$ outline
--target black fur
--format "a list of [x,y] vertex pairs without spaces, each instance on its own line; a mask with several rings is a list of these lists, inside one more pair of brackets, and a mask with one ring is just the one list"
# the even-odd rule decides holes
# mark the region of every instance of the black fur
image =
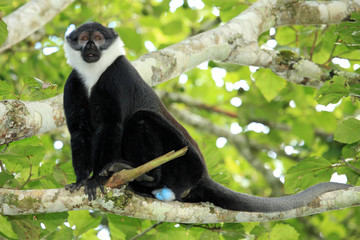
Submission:
[[176,159],[157,168],[148,173],[151,180],[139,181],[134,181],[128,184],[137,193],[152,197],[151,191],[165,186],[173,191],[178,201],[197,202],[203,202],[208,201],[226,209],[257,212],[262,211],[268,212],[289,210],[305,205],[324,192],[348,188],[347,184],[325,183],[316,185],[298,194],[291,196],[271,199],[252,196],[235,192],[215,182],[209,177],[203,157],[196,142],[190,137],[188,133],[170,114],[154,92],[143,80],[125,56],[120,56],[106,69],[92,89],[89,97],[78,72],[74,69],[66,82],[64,94],[64,106],[68,127],[71,134],[71,144],[74,170],[78,181],[65,187],[73,191],[85,185],[85,191],[89,196],[89,200],[96,199],[96,190],[99,186],[103,190],[102,184],[107,177],[99,176],[108,172],[114,163],[121,162],[128,166],[136,167],[154,158],[173,150],[177,150],[185,146],[189,147],[188,152],[183,157]]

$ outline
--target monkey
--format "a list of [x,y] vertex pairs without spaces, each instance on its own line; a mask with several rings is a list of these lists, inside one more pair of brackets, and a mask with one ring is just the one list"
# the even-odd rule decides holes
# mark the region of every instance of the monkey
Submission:
[[90,201],[96,199],[96,191],[98,187],[104,193],[103,184],[113,173],[122,169],[134,168],[168,152],[188,146],[188,150],[184,156],[169,162],[152,170],[127,185],[134,192],[143,196],[154,197],[164,201],[201,202],[210,202],[219,207],[230,210],[254,212],[271,212],[286,211],[298,208],[307,204],[323,193],[340,189],[347,189],[351,185],[336,183],[320,183],[294,195],[274,198],[264,198],[236,192],[221,185],[210,178],[203,156],[196,141],[191,137],[187,131],[169,112],[154,91],[142,78],[125,56],[124,44],[118,34],[112,29],[95,22],[90,22],[82,25],[68,35],[64,44],[65,55],[68,63],[73,69],[65,83],[63,100],[66,119],[71,138],[70,140],[73,166],[77,182],[66,185],[66,189],[72,192],[84,186],[84,191]]

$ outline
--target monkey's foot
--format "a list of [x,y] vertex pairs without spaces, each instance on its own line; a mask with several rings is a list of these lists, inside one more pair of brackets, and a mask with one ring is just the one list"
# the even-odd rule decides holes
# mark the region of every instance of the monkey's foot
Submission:
[[[112,161],[114,162],[109,163],[100,171],[99,176],[107,177],[112,175],[113,173],[118,172],[125,169],[131,169],[135,168],[126,163],[118,161]],[[153,182],[154,180],[155,179],[147,174],[144,174],[135,179],[135,181],[140,181]]]
[[103,184],[106,178],[105,177],[97,176],[93,177],[89,179],[88,179],[84,185],[85,185],[85,189],[84,191],[88,196],[88,200],[91,201],[96,199],[96,192],[97,188],[100,188],[101,192],[105,194],[105,190]]
[[72,193],[75,191],[73,190],[78,190],[83,186],[85,185],[86,181],[87,180],[81,180],[77,181],[77,182],[66,185],[65,184],[65,189],[70,191]]

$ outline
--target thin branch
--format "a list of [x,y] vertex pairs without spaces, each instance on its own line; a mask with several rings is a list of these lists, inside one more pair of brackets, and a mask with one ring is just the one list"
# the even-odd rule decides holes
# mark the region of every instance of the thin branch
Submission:
[[141,233],[131,238],[130,240],[134,240],[139,238],[146,234],[148,232],[160,225],[164,223],[165,222],[160,222],[156,223]]
[[114,188],[123,185],[128,182],[133,180],[142,175],[163,164],[180,157],[184,155],[187,151],[189,147],[185,147],[177,151],[172,151],[146,163],[136,168],[132,169],[125,169],[120,171],[113,174],[110,179],[106,182],[105,186]]
[[346,164],[346,166],[347,166],[355,171],[355,172],[360,173],[360,169],[357,168],[348,163],[345,159],[341,157],[342,162]]
[[318,36],[318,29],[317,31],[316,29],[315,34],[312,46],[310,53],[310,58],[308,59],[312,60],[313,55],[316,44],[316,43]]
[[[337,44],[334,44],[334,45],[329,56],[328,60],[324,63],[322,65],[324,66],[328,64],[330,61],[331,63],[331,61],[333,57],[334,52],[336,48]],[[341,36],[338,36],[335,42],[335,43],[338,42],[338,41],[340,37]]]
[[238,118],[238,114],[235,112],[222,109],[217,106],[210,105],[184,94],[172,93],[159,90],[155,92],[162,98],[167,98],[171,100],[169,101],[176,102],[180,102],[185,104],[190,107],[194,107],[217,113],[233,118]]
[[[29,183],[32,175],[33,175],[32,172],[32,165],[33,164],[29,163],[30,167],[29,171],[29,175],[25,182],[20,186],[16,188],[18,189],[22,189],[25,185]],[[30,161],[30,157],[28,155],[27,157],[28,161]]]

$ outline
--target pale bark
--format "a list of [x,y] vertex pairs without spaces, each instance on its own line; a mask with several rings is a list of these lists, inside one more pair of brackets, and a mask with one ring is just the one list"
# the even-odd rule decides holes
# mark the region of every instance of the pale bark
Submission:
[[[322,2],[270,0],[260,0],[229,22],[219,27],[195,36],[162,50],[147,54],[134,61],[133,65],[150,85],[155,85],[175,77],[182,73],[191,69],[203,62],[211,60],[270,68],[277,74],[293,82],[316,87],[321,86],[322,80],[327,78],[327,74],[316,64],[308,60],[296,56],[284,63],[284,56],[277,51],[261,49],[257,40],[260,34],[272,27],[297,24],[329,24],[338,23],[352,12],[360,10],[360,0]],[[153,199],[147,199],[117,190],[112,197],[108,196],[89,203],[81,192],[70,194],[63,189],[20,191],[5,189],[0,189],[0,214],[9,215],[58,212],[83,209],[97,209],[118,214],[161,221],[209,223],[210,222],[270,221],[304,216],[336,209],[360,205],[360,188],[356,187],[351,189],[332,192],[324,194],[305,207],[282,213],[253,213],[235,212],[221,209],[208,204],[194,204],[174,202],[168,203],[160,202]],[[30,102],[8,100],[0,102],[0,129],[1,143],[7,143],[50,130],[65,124],[62,106],[62,95],[53,98],[42,101]],[[12,46],[43,26],[48,21],[72,1],[47,1],[33,0],[4,19],[8,25],[9,35],[7,42],[0,48],[0,52]],[[358,74],[353,77],[358,80]],[[244,140],[237,140],[240,144]]]
[[48,22],[56,16],[70,4],[75,0],[32,0],[21,7],[14,12],[7,16],[3,18],[4,22],[7,24],[8,32],[8,36],[4,44],[0,48],[0,53],[10,48],[19,42],[23,40],[44,26]]
[[[327,24],[338,23],[352,12],[360,10],[360,0],[346,1],[316,2],[293,2],[278,0],[260,0],[251,6],[245,11],[227,23],[214,29],[189,38],[179,43],[158,51],[144,55],[132,63],[147,83],[155,85],[173,78],[203,62],[211,60],[270,68],[277,74],[292,82],[310,86],[318,87],[322,86],[322,80],[328,78],[327,74],[316,64],[303,58],[294,56],[284,61],[285,57],[277,51],[261,49],[258,45],[257,39],[260,34],[272,27],[296,24]],[[38,110],[30,107],[38,104],[40,102],[19,102],[15,105],[23,105],[27,114],[26,121],[14,111],[6,107],[6,103],[0,101],[0,136],[5,139],[0,141],[0,144],[7,143],[14,141],[53,129],[64,124],[65,120],[62,108],[59,102],[63,96],[59,96],[42,102],[44,108]],[[11,32],[17,33],[21,30],[16,30],[20,23],[16,21],[28,21],[32,19],[24,16],[34,16],[37,8],[31,7],[48,1],[33,0],[7,17],[9,19],[16,19],[7,22]],[[72,1],[48,2],[56,5],[45,5],[49,8],[52,7],[56,9],[44,15],[48,16],[43,20],[48,19]],[[33,25],[25,25],[20,29],[34,32],[43,23],[38,18]],[[18,37],[9,37],[9,42],[15,43],[21,39]],[[47,103],[51,104],[55,101],[59,109],[54,109],[53,105],[45,106]],[[22,120],[20,124],[12,124],[13,120],[18,118]],[[351,73],[351,79],[360,79],[359,75]],[[51,121],[49,117],[55,114],[55,118]],[[44,11],[42,6],[37,11]],[[34,30],[31,26],[38,26]]]
[[62,212],[76,210],[87,210],[94,209],[110,213],[138,218],[167,222],[195,223],[244,222],[263,222],[295,218],[306,216],[333,210],[357,206],[360,206],[360,187],[353,187],[346,190],[341,190],[325,193],[315,199],[306,206],[285,212],[263,213],[256,213],[232,211],[223,209],[215,206],[209,203],[201,203],[197,204],[193,203],[169,202],[163,202],[150,198],[146,198],[136,195],[129,191],[121,189],[107,189],[108,193],[103,197],[98,192],[98,197],[95,201],[89,202],[83,193],[83,189],[72,194],[68,191],[61,189],[33,190],[20,190],[0,189],[0,215],[12,215],[33,214]]
[[299,24],[303,25],[316,24],[332,24],[339,23],[353,12],[360,10],[360,0],[348,1],[331,1],[327,2],[299,1],[269,0],[260,0],[236,17],[227,23],[214,29],[189,38],[181,42],[161,50],[144,55],[133,63],[144,79],[151,85],[155,85],[159,83],[175,77],[182,73],[191,69],[204,62],[212,60],[250,66],[255,66],[272,69],[277,74],[292,82],[309,86],[320,87],[322,84],[322,80],[328,78],[328,74],[316,64],[308,60],[294,55],[290,60],[277,51],[261,49],[258,44],[258,38],[260,34],[274,27]]
[[5,144],[25,138],[51,130],[63,125],[65,122],[65,118],[63,110],[63,104],[62,95],[58,95],[58,96],[40,101],[5,100],[0,102],[0,145]]

